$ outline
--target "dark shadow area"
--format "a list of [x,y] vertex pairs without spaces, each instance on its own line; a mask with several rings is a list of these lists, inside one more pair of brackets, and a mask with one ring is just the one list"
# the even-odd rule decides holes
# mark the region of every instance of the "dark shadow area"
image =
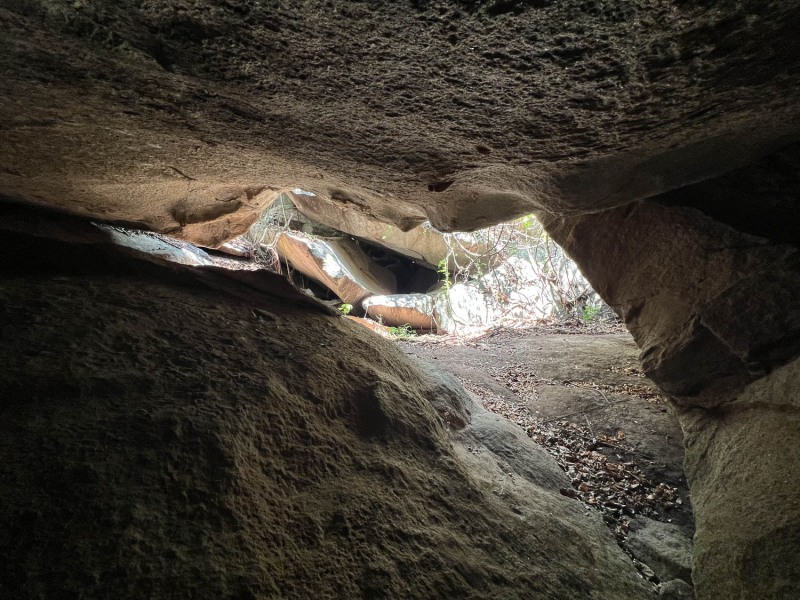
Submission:
[[666,206],[692,206],[710,217],[745,233],[765,238],[777,243],[786,243],[800,247],[800,144],[794,144],[781,151],[720,177],[686,187],[658,196],[654,200]]

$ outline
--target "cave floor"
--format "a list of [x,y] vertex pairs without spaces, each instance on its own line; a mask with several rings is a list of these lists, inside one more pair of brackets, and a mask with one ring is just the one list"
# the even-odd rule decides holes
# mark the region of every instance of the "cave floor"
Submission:
[[680,427],[654,384],[643,375],[638,362],[638,350],[629,334],[619,329],[604,329],[602,334],[583,327],[535,327],[524,329],[499,328],[474,339],[427,335],[397,342],[407,354],[452,374],[489,409],[519,424],[534,440],[545,446],[573,479],[573,489],[561,492],[601,511],[620,541],[624,540],[630,519],[642,516],[679,525],[691,540],[694,524],[688,488],[682,466],[684,452]]

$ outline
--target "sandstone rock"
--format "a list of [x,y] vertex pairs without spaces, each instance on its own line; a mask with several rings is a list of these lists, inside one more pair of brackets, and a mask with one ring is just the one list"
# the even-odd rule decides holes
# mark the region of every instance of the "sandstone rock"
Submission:
[[[279,299],[221,276],[216,270],[142,263],[110,246],[89,247],[14,234],[0,236],[0,253],[27,256],[26,274],[0,277],[0,320],[2,324],[0,394],[0,590],[4,597],[214,598],[464,598],[646,600],[652,596],[599,518],[551,489],[556,464],[520,432],[491,435],[491,422],[480,424],[487,446],[470,434],[467,394],[451,381],[411,362],[393,345],[345,319],[315,309],[301,293]],[[513,457],[536,457],[535,466],[525,459],[509,469],[491,448]],[[3,276],[19,262],[0,263]],[[48,277],[63,268],[70,277]],[[279,289],[286,281],[269,275]]]
[[438,330],[454,333],[470,327],[480,327],[488,325],[500,314],[496,306],[482,289],[479,282],[456,283],[446,289],[442,289],[433,295],[434,299],[434,314],[436,325]]
[[655,202],[647,202],[594,215],[562,219],[545,214],[541,218],[555,240],[565,247],[600,294],[620,314],[642,350],[642,362],[648,375],[681,403],[725,402],[725,396],[711,392],[705,400],[700,394],[711,386],[737,388],[800,351],[800,303],[787,301],[800,283],[800,254],[796,248],[743,233],[688,207],[668,207]]
[[[797,522],[800,511],[796,491],[800,485],[794,464],[800,459],[796,399],[799,306],[791,298],[798,288],[799,256],[796,247],[751,234],[741,215],[732,219],[743,231],[681,203],[676,191],[667,202],[651,201],[590,216],[566,218],[544,217],[549,231],[571,253],[594,286],[622,316],[641,348],[644,369],[681,409],[679,416],[686,440],[686,467],[697,525],[692,577],[699,600],[739,598],[792,598],[800,595],[795,573],[799,572]],[[745,172],[734,176],[748,184]],[[758,181],[747,186],[756,190]]]
[[395,280],[392,274],[370,260],[352,241],[345,239],[321,239],[295,232],[282,232],[276,236],[275,246],[280,256],[301,273],[316,280],[327,287],[345,303],[356,305],[371,295],[380,294],[392,294],[395,290]]
[[656,576],[662,581],[666,581],[674,579],[691,580],[692,543],[691,536],[686,530],[676,525],[660,522],[641,516],[631,520],[630,531],[624,545],[639,560],[653,569]]
[[[446,425],[453,430],[461,430],[472,421],[473,414],[485,411],[482,407],[474,402],[471,396],[455,377],[432,366],[416,361],[416,366],[420,375],[419,383],[429,401]],[[552,468],[552,462],[547,468]]]
[[357,323],[362,326],[367,328],[375,332],[383,337],[391,337],[391,332],[389,327],[382,325],[371,320],[350,315],[346,315],[345,318]]
[[800,360],[796,360],[747,386],[715,410],[685,409],[679,416],[686,443],[686,472],[690,483],[697,524],[694,540],[693,579],[698,599],[749,598],[800,598],[800,556],[797,551],[800,544],[800,468],[800,396],[797,392],[797,383],[800,379]]
[[302,211],[294,204],[291,193],[282,193],[274,200],[264,212],[257,223],[251,228],[251,237],[257,227],[271,229],[268,233],[274,233],[274,230],[289,229],[320,237],[333,238],[339,238],[344,237],[341,230],[325,225]]
[[692,586],[685,581],[677,579],[666,582],[661,585],[659,591],[659,599],[666,600],[695,600],[695,595]]
[[[55,205],[81,214],[136,222],[166,233],[178,227],[197,244],[242,234],[264,206],[257,193],[300,187],[405,229],[428,218],[438,229],[475,229],[541,208],[571,214],[619,206],[728,171],[799,138],[797,56],[792,51],[777,57],[763,48],[767,38],[778,48],[794,48],[794,7],[782,0],[679,7],[669,2],[605,4],[591,14],[582,1],[512,4],[518,15],[496,14],[488,3],[445,0],[442,5],[389,2],[345,4],[336,21],[317,26],[316,8],[300,3],[277,12],[267,5],[210,7],[167,0],[137,9],[109,0],[64,4],[46,0],[6,3],[0,69],[7,93],[0,118],[13,135],[0,150],[0,192],[10,197]],[[230,48],[229,39],[270,40],[277,31],[294,31],[292,44],[278,40],[267,50],[249,42]],[[440,8],[458,31],[442,32]],[[731,40],[730,47],[715,48],[708,40]],[[362,44],[365,35],[373,35],[381,43]],[[220,194],[227,186],[239,186],[240,192]],[[686,57],[697,57],[688,70]]]
[[251,244],[242,236],[238,236],[230,240],[217,247],[217,250],[236,256],[243,257],[249,257],[251,254]]
[[520,428],[504,418],[484,410],[479,405],[474,405],[468,430],[463,434],[474,442],[486,447],[496,458],[501,460],[506,473],[512,473],[534,484],[556,492],[560,489],[570,487],[570,480],[564,472],[552,459],[542,447],[532,443],[530,439]]
[[367,299],[361,304],[369,317],[389,326],[401,326],[408,325],[412,328],[427,330],[436,329],[435,301],[431,295],[419,293],[409,294],[377,295]]
[[143,232],[101,225],[100,227],[115,243],[143,253],[165,259],[175,263],[194,266],[209,265],[213,264],[207,253],[193,245],[179,240],[169,240],[165,237]]
[[548,249],[546,257],[536,256],[538,252],[528,258],[521,256],[512,256],[494,269],[481,277],[481,281],[486,289],[499,297],[495,308],[506,315],[519,319],[564,319],[580,314],[582,308],[589,306],[605,306],[586,280],[578,268],[559,248],[555,247],[551,256]]
[[485,267],[490,259],[483,256],[490,252],[490,247],[474,235],[465,233],[457,234],[445,234],[432,227],[429,223],[420,224],[409,230],[405,231],[395,225],[381,222],[359,211],[351,210],[336,203],[318,196],[314,197],[293,195],[292,198],[299,211],[314,220],[335,229],[380,245],[411,258],[425,263],[434,268],[438,268],[440,261],[447,260],[448,268],[452,271],[464,270],[473,271],[477,265]]

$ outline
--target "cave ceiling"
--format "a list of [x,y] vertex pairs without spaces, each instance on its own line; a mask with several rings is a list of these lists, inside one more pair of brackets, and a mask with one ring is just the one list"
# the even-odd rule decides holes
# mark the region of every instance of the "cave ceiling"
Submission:
[[244,230],[278,191],[299,187],[405,229],[428,218],[441,229],[473,229],[539,209],[565,215],[599,211],[660,194],[733,171],[800,139],[800,12],[795,1],[570,0],[566,1],[439,0],[359,1],[130,0],[14,1],[0,0],[0,129],[0,196],[50,206],[91,217],[137,225],[213,245]]

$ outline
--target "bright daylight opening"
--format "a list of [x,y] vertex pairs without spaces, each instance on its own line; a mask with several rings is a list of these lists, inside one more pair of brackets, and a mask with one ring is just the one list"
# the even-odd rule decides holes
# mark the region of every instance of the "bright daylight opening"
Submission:
[[116,242],[184,264],[218,266],[235,269],[265,269],[285,275],[294,285],[374,330],[399,338],[424,333],[453,334],[465,337],[478,335],[494,327],[523,327],[543,322],[595,327],[617,323],[616,315],[596,294],[572,260],[552,241],[534,215],[471,232],[443,233],[425,222],[407,232],[375,220],[357,219],[343,211],[322,210],[326,202],[307,190],[296,189],[278,196],[247,233],[214,249],[205,249],[158,234],[106,227]]

